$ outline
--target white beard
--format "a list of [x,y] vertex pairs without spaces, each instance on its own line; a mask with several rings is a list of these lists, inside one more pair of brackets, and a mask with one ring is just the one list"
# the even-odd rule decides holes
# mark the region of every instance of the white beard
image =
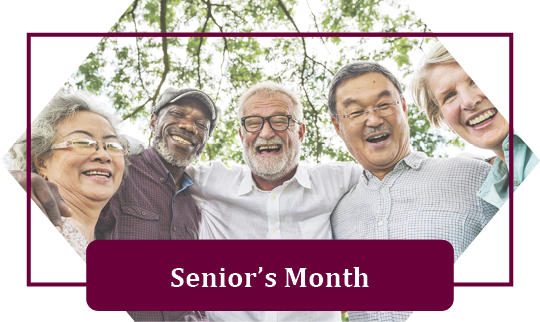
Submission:
[[165,140],[161,137],[154,137],[152,140],[152,146],[155,152],[164,160],[168,163],[175,167],[185,168],[198,158],[202,154],[200,153],[194,154],[187,158],[178,157],[173,154],[169,149]]
[[253,173],[254,174],[268,181],[273,182],[280,180],[288,174],[298,165],[300,157],[301,143],[299,138],[294,134],[291,143],[291,144],[286,151],[269,157],[260,157],[257,153],[256,149],[259,145],[268,144],[281,144],[283,149],[285,149],[284,141],[278,135],[268,140],[263,139],[259,137],[253,142],[253,149],[249,149],[244,136],[243,144],[244,150],[243,156],[246,163]]

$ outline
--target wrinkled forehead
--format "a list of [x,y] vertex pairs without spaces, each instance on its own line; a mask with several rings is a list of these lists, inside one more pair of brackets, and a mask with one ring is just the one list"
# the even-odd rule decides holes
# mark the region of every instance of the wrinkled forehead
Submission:
[[275,114],[291,114],[293,111],[293,103],[290,97],[282,93],[275,93],[271,94],[265,93],[259,93],[250,97],[245,103],[243,107],[243,116],[249,116],[254,115],[267,116]]

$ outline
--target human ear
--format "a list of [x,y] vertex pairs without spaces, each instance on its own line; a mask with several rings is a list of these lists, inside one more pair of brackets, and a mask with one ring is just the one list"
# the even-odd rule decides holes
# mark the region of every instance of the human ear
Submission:
[[299,131],[298,131],[300,142],[303,142],[305,135],[306,127],[304,123],[300,123],[299,126]]
[[402,108],[407,119],[408,119],[407,106],[406,101],[404,97],[401,98],[402,102]]
[[34,162],[38,174],[45,178],[47,177],[47,170],[48,160],[41,159],[37,159],[37,157]]
[[331,116],[332,123],[338,135],[343,139],[343,137],[341,133],[340,123],[339,122],[335,116]]
[[239,135],[242,142],[243,142],[243,138],[242,129],[241,126],[238,130]]
[[152,113],[151,118],[149,126],[152,132],[156,131],[155,130],[156,125],[158,120],[158,116],[157,114],[153,114]]

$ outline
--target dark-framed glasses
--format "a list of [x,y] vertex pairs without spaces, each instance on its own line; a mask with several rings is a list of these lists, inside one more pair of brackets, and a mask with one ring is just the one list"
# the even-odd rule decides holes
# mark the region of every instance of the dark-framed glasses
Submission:
[[357,121],[357,122],[364,123],[368,118],[370,113],[376,113],[378,116],[383,117],[389,116],[396,111],[396,106],[401,106],[401,100],[399,99],[393,102],[383,103],[376,107],[372,109],[365,109],[361,108],[346,115],[331,114],[337,118],[339,117],[346,118]]
[[299,124],[301,123],[291,115],[273,115],[268,117],[256,116],[250,116],[242,117],[241,120],[243,126],[247,132],[256,132],[260,131],[263,127],[265,122],[269,123],[271,128],[276,131],[286,131],[289,127],[290,119]]
[[99,142],[94,140],[83,138],[78,139],[74,139],[53,145],[52,150],[57,149],[72,148],[76,152],[80,154],[89,154],[93,153],[99,149],[99,144],[101,144],[108,154],[113,155],[125,155],[129,150],[123,143],[117,142]]

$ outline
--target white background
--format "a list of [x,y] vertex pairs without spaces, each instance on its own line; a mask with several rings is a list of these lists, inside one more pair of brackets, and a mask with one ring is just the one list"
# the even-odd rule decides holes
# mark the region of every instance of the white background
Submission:
[[[2,4],[0,15],[3,44],[1,53],[2,71],[0,79],[3,104],[1,154],[5,153],[26,127],[26,32],[106,32],[129,6],[130,1],[77,1],[55,0],[51,1],[29,1],[19,4]],[[539,46],[535,41],[535,8],[523,1],[513,1],[510,8],[507,3],[492,1],[458,1],[434,3],[422,0],[408,0],[411,6],[433,32],[514,32],[514,126],[533,150],[540,154],[540,142],[535,135],[536,121],[540,113],[534,103],[540,64],[537,58]],[[511,288],[455,288],[455,305],[447,312],[416,312],[409,321],[528,321],[537,319],[533,312],[540,298],[536,290],[540,283],[538,273],[540,266],[536,235],[540,223],[538,207],[535,202],[540,186],[540,170],[535,170],[515,194],[515,286]],[[86,304],[84,288],[26,288],[26,203],[23,191],[5,170],[0,170],[2,182],[1,200],[7,220],[3,224],[0,282],[3,302],[3,315],[12,320],[55,320],[60,321],[131,320],[125,312],[93,312]],[[85,38],[57,39],[47,38],[45,42],[33,41],[37,55],[33,55],[32,92],[33,117],[37,108],[45,105],[95,46],[98,39]],[[507,50],[495,39],[487,40],[442,38],[443,42],[501,112],[508,118]],[[496,216],[455,265],[457,281],[505,281],[507,265],[499,265],[506,260],[508,204]],[[34,281],[84,281],[84,264],[34,206],[31,224],[34,231],[40,232],[31,246],[38,257],[33,258],[35,265],[32,275]]]

